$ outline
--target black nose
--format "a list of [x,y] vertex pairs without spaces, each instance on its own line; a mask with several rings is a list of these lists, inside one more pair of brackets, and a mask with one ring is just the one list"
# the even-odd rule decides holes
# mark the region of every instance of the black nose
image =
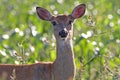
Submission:
[[63,37],[61,38],[67,37],[68,33],[67,31],[63,30],[59,32],[59,36]]

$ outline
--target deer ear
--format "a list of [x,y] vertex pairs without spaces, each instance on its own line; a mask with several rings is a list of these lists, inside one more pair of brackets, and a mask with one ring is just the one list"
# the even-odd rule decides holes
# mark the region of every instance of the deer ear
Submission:
[[81,4],[76,7],[74,9],[71,15],[72,15],[72,17],[76,19],[77,18],[79,18],[83,16],[85,12],[86,7],[85,4]]
[[36,11],[40,19],[49,21],[50,20],[52,16],[49,11],[41,7],[36,7]]

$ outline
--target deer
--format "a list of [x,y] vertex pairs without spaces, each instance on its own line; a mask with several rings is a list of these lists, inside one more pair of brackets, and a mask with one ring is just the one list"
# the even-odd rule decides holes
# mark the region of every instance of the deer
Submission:
[[[6,78],[6,80],[13,80],[12,77],[14,77],[14,80],[74,80],[75,78],[76,70],[74,58],[73,43],[72,44],[73,30],[73,24],[75,21],[75,20],[80,18],[85,14],[86,6],[85,4],[80,4],[74,8],[71,14],[67,15],[66,14],[52,15],[47,9],[40,7],[36,7],[36,12],[38,16],[41,20],[49,21],[53,26],[53,33],[55,37],[56,41],[56,57],[55,61],[51,62],[41,62],[29,64],[23,64],[19,65],[11,64],[0,64],[0,77],[5,76]],[[14,73],[14,76],[11,75]]]

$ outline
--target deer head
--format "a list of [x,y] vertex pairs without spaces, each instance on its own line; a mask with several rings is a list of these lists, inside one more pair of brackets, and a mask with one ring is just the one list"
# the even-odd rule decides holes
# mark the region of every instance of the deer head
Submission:
[[83,16],[85,12],[85,6],[86,8],[85,4],[81,4],[79,5],[73,9],[72,13],[68,15],[61,15],[55,16],[51,15],[51,13],[47,10],[41,7],[37,7],[37,9],[36,7],[37,13],[40,19],[44,20],[49,21],[51,22],[54,28],[54,33],[56,40],[60,40],[64,41],[72,39],[73,29],[73,24],[74,20],[79,18]]

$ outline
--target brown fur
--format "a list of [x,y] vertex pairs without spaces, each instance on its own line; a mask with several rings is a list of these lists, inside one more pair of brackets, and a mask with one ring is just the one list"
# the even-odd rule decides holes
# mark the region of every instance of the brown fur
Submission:
[[68,19],[67,15],[60,15],[54,18],[58,23],[61,23],[61,21],[65,23]]
[[12,73],[13,75],[13,70],[15,70],[15,75],[17,80],[51,80],[52,68],[52,63],[35,63],[37,64],[25,65],[0,65],[0,74],[1,76],[0,77],[4,77],[8,79],[5,80],[11,80],[10,76],[11,78],[13,76]]

